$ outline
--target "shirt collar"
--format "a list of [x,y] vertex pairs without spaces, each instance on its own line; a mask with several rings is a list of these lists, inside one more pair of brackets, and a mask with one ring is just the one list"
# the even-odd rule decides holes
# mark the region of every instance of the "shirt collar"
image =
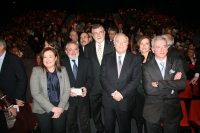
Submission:
[[3,54],[1,55],[3,56],[0,56],[1,59],[4,59],[6,52],[5,50]]

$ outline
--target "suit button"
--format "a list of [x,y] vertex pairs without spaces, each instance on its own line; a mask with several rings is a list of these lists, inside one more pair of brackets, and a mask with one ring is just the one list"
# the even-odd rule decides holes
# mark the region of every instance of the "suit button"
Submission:
[[117,84],[119,84],[118,82]]

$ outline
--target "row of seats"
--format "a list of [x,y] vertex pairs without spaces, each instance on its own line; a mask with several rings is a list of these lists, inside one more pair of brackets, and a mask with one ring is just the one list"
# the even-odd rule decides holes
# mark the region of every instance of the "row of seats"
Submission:
[[198,84],[193,86],[193,88],[192,90],[190,82],[191,81],[187,80],[187,84],[185,89],[179,93],[179,98],[189,98],[200,97],[200,95],[198,93]]

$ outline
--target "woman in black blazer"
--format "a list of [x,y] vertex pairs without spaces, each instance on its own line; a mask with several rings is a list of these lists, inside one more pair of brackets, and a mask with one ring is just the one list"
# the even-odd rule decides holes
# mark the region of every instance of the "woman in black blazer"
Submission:
[[[133,117],[135,118],[138,131],[138,133],[144,133],[142,132],[143,128],[143,124],[144,126],[145,133],[147,133],[146,125],[145,124],[145,119],[143,117],[143,110],[145,99],[145,95],[146,95],[143,88],[142,83],[142,78],[141,76],[140,83],[137,88],[136,94],[136,98],[135,107],[133,111]],[[137,44],[138,50],[137,54],[141,55],[142,56],[141,65],[142,65],[148,61],[154,56],[152,52],[151,53],[151,49],[150,38],[147,36],[143,36],[138,40]]]

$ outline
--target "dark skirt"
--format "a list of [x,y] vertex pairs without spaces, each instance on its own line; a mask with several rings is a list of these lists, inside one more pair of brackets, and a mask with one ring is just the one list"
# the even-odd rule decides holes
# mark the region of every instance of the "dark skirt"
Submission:
[[145,122],[145,121],[143,117],[143,111],[145,100],[144,94],[139,93],[141,92],[136,91],[135,106],[134,110],[133,108],[132,118],[133,116],[136,120],[137,121]]

